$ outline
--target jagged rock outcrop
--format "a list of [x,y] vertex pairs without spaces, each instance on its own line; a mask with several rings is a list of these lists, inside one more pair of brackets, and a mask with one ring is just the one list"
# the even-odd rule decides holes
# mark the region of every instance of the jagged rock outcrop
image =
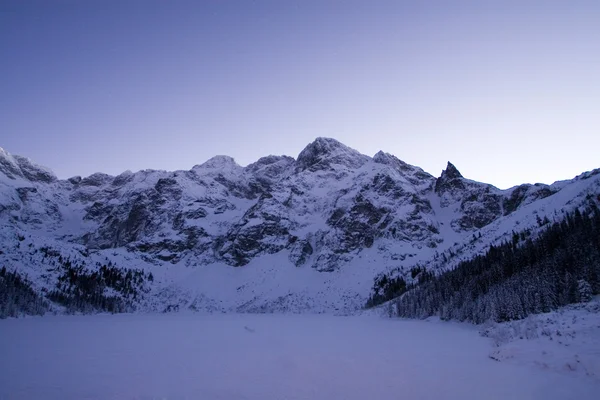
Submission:
[[436,180],[435,189],[436,193],[440,194],[446,192],[451,191],[455,189],[460,190],[465,188],[464,183],[464,179],[462,175],[454,165],[450,162],[447,163],[447,168],[443,170],[441,176]]
[[442,206],[452,208],[459,217],[452,221],[452,226],[457,230],[467,230],[478,229],[484,227],[503,215],[502,206],[505,195],[503,192],[491,185],[468,180],[464,178],[457,168],[449,161],[447,167],[436,181],[435,186],[435,191],[440,197]]

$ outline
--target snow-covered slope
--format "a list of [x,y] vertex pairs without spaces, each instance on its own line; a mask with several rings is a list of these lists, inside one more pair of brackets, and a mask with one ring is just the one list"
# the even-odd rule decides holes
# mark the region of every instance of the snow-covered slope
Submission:
[[50,291],[56,288],[60,263],[67,259],[91,271],[106,263],[153,273],[148,294],[139,300],[141,309],[164,310],[187,308],[226,311],[353,312],[364,304],[375,275],[394,269],[403,273],[418,263],[433,268],[447,268],[461,259],[486,250],[490,244],[508,237],[514,231],[539,229],[543,221],[589,201],[597,201],[600,190],[600,170],[591,171],[574,179],[549,185],[523,185],[506,190],[465,179],[450,162],[439,179],[384,152],[368,157],[332,139],[318,138],[301,152],[297,159],[285,156],[267,156],[243,168],[228,156],[218,156],[187,171],[127,171],[115,177],[100,173],[59,181],[49,170],[0,149],[0,265],[26,274],[37,290]]
[[492,338],[496,347],[490,354],[490,358],[508,363],[534,366],[541,369],[580,375],[590,378],[600,383],[600,297],[588,303],[573,304],[553,312],[530,316],[524,320],[507,322],[499,324],[487,324],[483,325],[480,332],[482,336]]

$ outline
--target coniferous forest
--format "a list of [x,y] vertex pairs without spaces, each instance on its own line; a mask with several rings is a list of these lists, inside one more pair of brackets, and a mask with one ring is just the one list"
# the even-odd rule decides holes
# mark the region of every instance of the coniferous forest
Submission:
[[593,295],[600,293],[600,209],[593,202],[583,213],[578,209],[567,215],[563,220],[552,223],[534,239],[525,234],[514,233],[512,240],[490,247],[486,254],[459,263],[456,268],[436,276],[431,274],[419,282],[407,288],[405,293],[394,301],[396,314],[401,317],[420,318],[437,315],[446,320],[467,321],[478,324],[490,320],[498,322],[521,319],[531,314],[547,312],[568,304],[589,301]]
[[[65,306],[69,312],[77,312],[90,313],[96,311],[103,311],[115,313],[134,311],[135,301],[144,289],[144,283],[148,280],[152,280],[152,274],[145,274],[142,270],[117,268],[111,264],[103,265],[96,271],[91,272],[81,265],[75,265],[69,259],[61,265],[62,273],[58,278],[56,289],[47,294],[48,299]],[[110,289],[113,295],[107,294],[105,289]]]
[[29,281],[21,276],[16,271],[10,272],[4,267],[0,269],[0,318],[12,317],[16,317],[21,314],[34,315],[43,315],[49,308],[48,303],[33,290]]
[[69,313],[79,312],[83,313],[106,312],[116,313],[133,311],[144,293],[148,291],[147,283],[153,281],[152,273],[147,273],[142,270],[120,268],[109,262],[104,265],[97,264],[97,268],[91,269],[82,261],[76,262],[68,258],[63,258],[59,252],[46,247],[39,248],[47,265],[53,266],[46,271],[58,272],[58,277],[53,289],[43,289],[41,295],[34,290],[29,280],[15,271],[9,271],[4,267],[0,269],[0,318],[15,317],[22,315],[43,315],[52,308],[48,300],[64,307],[65,311]]

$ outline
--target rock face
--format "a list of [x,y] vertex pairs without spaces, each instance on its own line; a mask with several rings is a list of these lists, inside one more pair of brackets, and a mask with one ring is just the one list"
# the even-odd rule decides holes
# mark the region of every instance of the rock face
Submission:
[[324,271],[333,271],[383,240],[419,247],[435,248],[446,239],[439,233],[445,216],[454,232],[463,233],[482,228],[532,202],[553,195],[558,189],[544,185],[523,185],[503,191],[490,185],[467,180],[451,162],[437,179],[419,168],[405,163],[392,155],[379,151],[372,159],[333,139],[318,138],[304,149],[296,160],[287,156],[267,156],[245,167],[239,166],[231,157],[217,156],[187,171],[170,172],[147,170],[134,173],[128,171],[114,177],[102,173],[60,181],[47,169],[36,165],[26,158],[0,151],[0,175],[1,181],[0,216],[4,223],[45,232],[73,243],[82,244],[91,250],[121,248],[143,254],[146,259],[191,265],[204,265],[221,262],[240,268],[262,255],[284,252],[292,265]]
[[472,181],[465,179],[455,166],[448,161],[447,167],[436,181],[435,187],[435,191],[440,197],[442,206],[449,207],[454,207],[454,210],[460,217],[452,221],[453,228],[458,231],[462,230],[479,229],[489,224],[504,214],[502,206],[507,193],[500,191],[491,185]]

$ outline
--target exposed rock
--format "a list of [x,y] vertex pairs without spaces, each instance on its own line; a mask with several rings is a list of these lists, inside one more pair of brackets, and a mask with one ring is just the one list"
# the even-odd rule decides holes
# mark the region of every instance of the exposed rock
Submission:
[[296,162],[296,172],[307,170],[313,171],[329,169],[333,163],[351,168],[357,168],[365,164],[370,159],[366,156],[361,154],[355,150],[346,146],[334,139],[319,137],[305,148],[299,155]]
[[19,197],[22,202],[26,202],[30,193],[36,193],[38,192],[36,188],[34,187],[21,187],[16,189],[17,192]]
[[515,188],[508,198],[504,198],[503,204],[504,210],[504,215],[507,215],[517,210],[517,209],[522,203],[527,196],[527,192],[531,185],[524,184]]
[[245,169],[245,171],[262,179],[268,178],[269,181],[278,180],[286,175],[295,161],[292,157],[284,156],[272,156],[263,157],[254,163],[248,165]]
[[75,176],[70,178],[69,177],[68,182],[69,182],[74,185],[76,185],[80,184],[82,180],[81,176]]
[[297,236],[291,236],[290,239],[290,253],[289,257],[292,262],[298,267],[299,267],[305,264],[314,251],[309,239],[298,240]]
[[182,190],[177,181],[173,178],[159,178],[154,188],[161,197],[171,199],[177,201],[181,200],[182,194]]
[[44,167],[37,165],[27,158],[15,155],[14,158],[20,168],[22,175],[27,179],[31,181],[36,182],[50,183],[58,180],[52,171]]
[[227,233],[224,239],[219,254],[228,263],[234,266],[244,266],[254,257],[261,254],[270,254],[278,252],[285,248],[290,241],[290,222],[287,218],[285,207],[271,196],[264,196],[246,212],[239,223],[235,224]]
[[2,148],[0,146],[0,171],[6,176],[11,179],[15,179],[23,176],[19,166],[13,156]]
[[465,187],[462,174],[458,170],[452,163],[448,162],[447,167],[444,171],[443,169],[441,176],[437,179],[435,187],[435,192],[440,193],[453,189],[464,189]]
[[219,155],[213,157],[202,164],[193,168],[196,169],[215,169],[236,168],[241,168],[235,161],[232,157],[224,155]]
[[112,181],[114,179],[111,176],[103,173],[95,173],[85,178],[83,178],[79,184],[83,186],[90,186],[99,187],[108,183]]
[[336,252],[346,253],[361,247],[372,247],[376,236],[380,234],[377,229],[377,225],[385,215],[389,213],[389,210],[375,206],[369,200],[358,194],[354,201],[354,205],[346,212],[340,208],[336,209],[327,221],[332,227],[340,231],[340,240],[337,246],[333,250]]
[[0,172],[11,179],[23,178],[33,182],[50,183],[57,181],[56,177],[52,171],[46,168],[34,163],[28,158],[16,155],[12,155],[2,148],[0,146]]
[[127,183],[132,181],[135,175],[130,171],[128,170],[115,177],[112,182],[113,187],[114,186],[122,186],[126,184]]

